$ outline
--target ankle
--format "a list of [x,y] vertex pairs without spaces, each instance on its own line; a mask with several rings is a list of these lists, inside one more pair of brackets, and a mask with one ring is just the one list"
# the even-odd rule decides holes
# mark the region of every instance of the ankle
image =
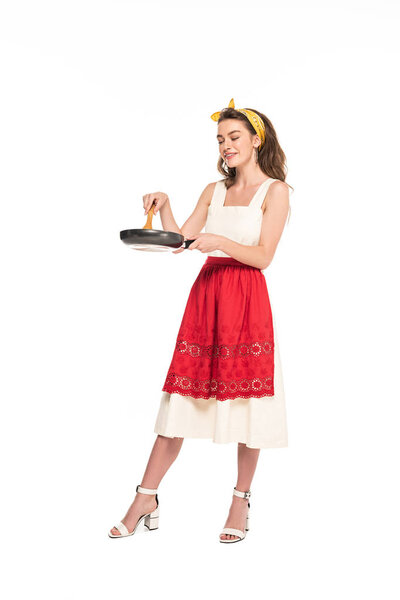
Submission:
[[248,504],[248,500],[247,498],[243,498],[235,496],[234,495],[231,502],[239,505],[243,504],[247,505]]
[[145,499],[143,500],[150,499],[154,499],[156,498],[156,494],[145,494],[140,492],[136,492],[136,498]]

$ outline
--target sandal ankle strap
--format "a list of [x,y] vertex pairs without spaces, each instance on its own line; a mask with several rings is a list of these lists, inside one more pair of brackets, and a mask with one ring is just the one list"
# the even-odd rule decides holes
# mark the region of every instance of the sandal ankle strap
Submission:
[[151,489],[142,487],[139,485],[137,485],[136,490],[136,492],[140,492],[140,493],[153,495],[156,494],[158,490],[156,489]]
[[239,497],[248,499],[249,497],[250,499],[251,494],[250,490],[248,491],[242,492],[237,490],[236,487],[234,487],[233,492],[233,494]]

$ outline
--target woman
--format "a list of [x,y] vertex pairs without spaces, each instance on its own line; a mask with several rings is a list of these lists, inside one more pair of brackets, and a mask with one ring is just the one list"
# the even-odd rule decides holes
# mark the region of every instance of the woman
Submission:
[[188,248],[209,254],[191,289],[178,334],[172,359],[162,391],[161,401],[154,430],[157,435],[141,484],[136,489],[136,496],[124,519],[108,533],[110,537],[123,537],[133,534],[143,518],[148,529],[157,529],[159,513],[157,487],[180,451],[184,438],[210,438],[217,443],[238,442],[238,476],[228,516],[219,538],[221,542],[230,543],[244,539],[248,526],[250,488],[261,448],[287,446],[286,412],[279,352],[274,321],[263,271],[271,262],[285,225],[289,210],[289,186],[285,182],[285,155],[279,144],[272,124],[264,114],[251,109],[235,109],[233,98],[227,108],[210,116],[218,125],[219,162],[218,169],[225,179],[207,185],[191,215],[180,229],[175,221],[167,195],[161,192],[144,195],[143,202],[145,215],[154,205],[154,214],[160,213],[163,229],[180,233],[187,239],[195,239]]

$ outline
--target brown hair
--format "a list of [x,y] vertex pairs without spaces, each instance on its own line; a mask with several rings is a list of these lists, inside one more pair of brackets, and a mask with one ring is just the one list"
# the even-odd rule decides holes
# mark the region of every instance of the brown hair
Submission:
[[[287,171],[286,156],[279,143],[276,132],[270,120],[262,113],[251,108],[246,109],[251,110],[259,115],[264,122],[266,139],[260,151],[257,147],[258,157],[258,163],[261,170],[268,176],[282,181],[287,183],[285,180]],[[233,108],[224,108],[221,112],[218,123],[226,119],[239,119],[253,136],[257,133],[247,117]],[[225,176],[224,182],[227,189],[233,185],[236,179],[236,167],[231,168],[226,164],[224,169],[224,161],[220,155],[217,165],[217,168],[220,173]],[[287,185],[293,190],[293,186]]]

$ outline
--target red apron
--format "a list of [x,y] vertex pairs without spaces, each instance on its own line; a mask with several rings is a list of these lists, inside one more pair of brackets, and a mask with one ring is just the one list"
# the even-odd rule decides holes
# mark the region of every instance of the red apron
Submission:
[[162,391],[206,399],[214,398],[220,401],[231,399],[270,396],[274,396],[274,334],[271,307],[265,277],[261,270],[231,258],[208,256],[192,286],[177,337],[172,359]]

